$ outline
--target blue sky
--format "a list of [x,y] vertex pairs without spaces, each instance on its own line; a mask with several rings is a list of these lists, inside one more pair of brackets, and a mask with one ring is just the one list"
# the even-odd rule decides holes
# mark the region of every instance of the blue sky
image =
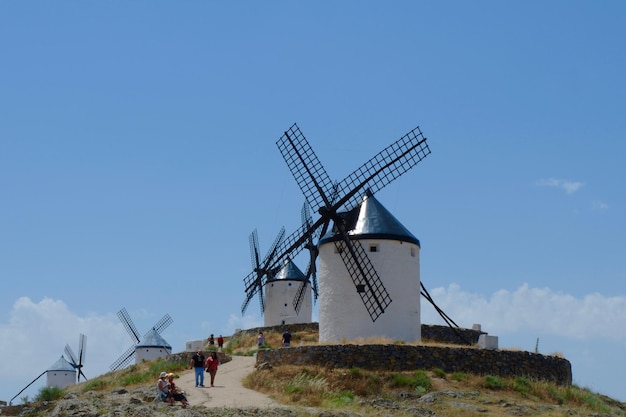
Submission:
[[[625,4],[616,1],[440,2],[237,2],[31,2],[0,2],[0,284],[0,353],[2,373],[0,399],[8,400],[58,359],[67,343],[77,350],[79,332],[87,335],[86,377],[102,374],[132,343],[115,313],[124,306],[142,333],[168,312],[175,321],[162,335],[179,352],[186,342],[263,323],[256,299],[242,317],[243,278],[251,271],[248,236],[257,227],[262,251],[267,250],[282,225],[290,232],[299,226],[303,199],[274,142],[296,121],[332,178],[339,180],[418,124],[429,141],[432,154],[412,170],[375,195],[421,242],[421,279],[443,310],[464,328],[478,322],[487,333],[498,336],[500,347],[561,354],[572,362],[574,383],[625,401],[626,296],[624,156],[626,152],[623,117],[626,106]],[[433,309],[423,300],[422,322],[442,324]],[[22,394],[33,397],[44,383],[43,378]]]

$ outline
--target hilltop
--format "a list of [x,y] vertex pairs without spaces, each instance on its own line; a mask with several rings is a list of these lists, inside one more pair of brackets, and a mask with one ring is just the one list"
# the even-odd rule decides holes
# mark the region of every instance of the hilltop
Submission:
[[[159,417],[164,416],[344,416],[373,416],[384,415],[389,417],[422,416],[564,416],[626,416],[626,404],[577,386],[559,386],[544,382],[463,374],[447,374],[437,369],[408,372],[385,372],[356,369],[329,369],[323,366],[271,366],[266,364],[255,369],[256,335],[255,330],[239,333],[228,338],[215,388],[200,391],[193,384],[193,372],[187,368],[188,353],[177,354],[168,359],[142,363],[117,372],[112,372],[68,388],[58,400],[39,401],[23,406],[4,408],[1,415],[32,416],[119,416],[123,415]],[[178,373],[177,383],[188,392],[191,407],[184,409],[178,404],[173,406],[153,402],[157,377],[163,369]],[[279,347],[280,332],[275,329],[264,329],[267,349]],[[314,331],[302,330],[294,334],[294,342],[314,344],[317,339]],[[378,339],[363,343],[380,343]]]

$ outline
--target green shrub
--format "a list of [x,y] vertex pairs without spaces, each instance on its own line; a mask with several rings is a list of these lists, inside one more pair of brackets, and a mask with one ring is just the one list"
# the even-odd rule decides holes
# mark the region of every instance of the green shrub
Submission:
[[64,389],[56,387],[42,387],[39,392],[35,399],[37,401],[52,401],[57,400],[64,397],[66,393]]
[[410,387],[412,384],[413,380],[410,376],[402,374],[393,374],[391,378],[391,386],[394,387]]
[[424,389],[424,391],[428,391],[431,387],[432,383],[430,378],[426,372],[422,370],[419,370],[415,372],[414,377],[414,384],[415,388],[420,387]]
[[554,386],[550,384],[547,388],[549,393],[552,398],[557,404],[561,405],[565,403],[566,398],[565,394],[558,389]]
[[513,389],[523,395],[527,395],[531,392],[532,386],[531,382],[526,378],[522,377],[516,377],[513,382]]
[[349,391],[340,391],[326,394],[326,400],[334,406],[340,408],[354,402],[355,394]]
[[503,380],[500,378],[496,376],[491,375],[487,375],[486,377],[485,375],[484,387],[490,389],[502,389],[506,386]]
[[455,372],[451,375],[451,379],[455,381],[461,382],[466,381],[469,377],[469,375],[465,373],[461,372]]
[[398,374],[392,374],[391,385],[395,387],[408,387],[413,388],[422,387],[426,391],[430,388],[432,384],[430,378],[425,371],[419,370],[412,375]]
[[94,379],[86,382],[83,386],[82,390],[83,392],[92,391],[98,391],[103,389],[107,387],[108,385],[104,380],[100,379]]
[[445,371],[440,368],[436,368],[432,371],[435,376],[436,376],[443,379],[446,379],[447,376]]

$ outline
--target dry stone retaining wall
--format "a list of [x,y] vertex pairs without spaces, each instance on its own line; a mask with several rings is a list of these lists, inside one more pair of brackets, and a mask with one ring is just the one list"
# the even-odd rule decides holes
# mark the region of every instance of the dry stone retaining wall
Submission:
[[305,346],[260,350],[257,354],[257,366],[266,363],[276,366],[286,364],[304,366],[321,365],[339,368],[357,368],[373,370],[406,371],[421,369],[432,369],[439,368],[448,373],[461,372],[482,375],[491,375],[503,377],[524,377],[534,380],[550,381],[562,385],[572,385],[571,363],[563,358],[522,351],[513,351],[491,350],[461,347],[442,347],[386,344],[388,345],[339,345]]

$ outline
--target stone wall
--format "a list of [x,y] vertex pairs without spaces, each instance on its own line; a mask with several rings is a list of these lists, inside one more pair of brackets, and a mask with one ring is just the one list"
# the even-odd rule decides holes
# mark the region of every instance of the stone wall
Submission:
[[461,328],[452,328],[448,326],[421,324],[421,335],[422,341],[427,341],[441,343],[465,345],[475,345],[478,341],[479,335],[488,333],[477,330]]
[[491,375],[503,377],[524,377],[534,380],[550,381],[560,385],[571,385],[572,381],[571,364],[566,359],[522,351],[509,351],[480,349],[469,347],[445,347],[402,345],[338,345],[306,346],[261,350],[257,354],[257,366],[267,363],[275,366],[285,364],[304,366],[320,365],[338,368],[357,368],[373,370],[405,371],[440,368],[447,373],[460,372],[482,375]]
[[[428,346],[399,344],[369,345],[307,345],[285,348],[262,350],[257,353],[257,365],[268,363],[275,365],[285,364],[302,365],[321,365],[342,368],[358,368],[377,370],[404,371],[439,368],[448,373],[463,372],[474,374],[507,377],[523,376],[533,380],[551,381],[561,385],[572,385],[571,363],[563,358],[522,351],[479,349],[476,346],[479,336],[488,333],[478,330],[421,324],[422,341],[448,344],[457,346]],[[285,328],[295,335],[302,330],[318,331],[318,323],[307,323],[242,330],[239,334],[253,335],[261,331],[267,332],[272,331],[282,332]]]
[[308,331],[319,332],[319,324],[316,322],[309,323],[289,324],[265,327],[259,327],[242,330],[240,329],[236,330],[232,337],[256,336],[260,332],[265,332],[263,333],[272,332],[283,333],[287,328],[293,335],[300,331]]
[[[464,345],[475,345],[480,335],[487,333],[478,330],[459,328],[452,328],[448,326],[421,324],[421,335],[423,341]],[[300,331],[319,331],[319,326],[318,322],[308,323],[281,325],[269,327],[260,327],[243,330],[237,330],[232,337],[257,335],[260,332],[276,332],[281,333],[287,328],[294,336]]]

